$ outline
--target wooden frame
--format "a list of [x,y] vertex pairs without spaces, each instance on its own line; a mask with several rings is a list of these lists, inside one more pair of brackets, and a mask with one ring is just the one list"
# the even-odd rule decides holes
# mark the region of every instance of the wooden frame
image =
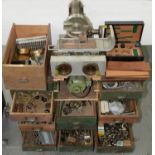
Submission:
[[[48,25],[19,25],[13,24],[10,33],[7,43],[4,56],[2,68],[3,68],[3,77],[6,89],[26,90],[46,90],[47,80],[47,67],[49,62],[47,59],[47,54],[48,44],[50,44],[51,40],[50,28],[50,24]],[[16,43],[16,38],[27,37],[38,36],[41,35],[46,35],[47,39],[45,49],[45,53],[44,60],[43,64],[39,65],[26,65],[18,64],[20,65],[15,64],[11,64],[11,61],[15,51]]]

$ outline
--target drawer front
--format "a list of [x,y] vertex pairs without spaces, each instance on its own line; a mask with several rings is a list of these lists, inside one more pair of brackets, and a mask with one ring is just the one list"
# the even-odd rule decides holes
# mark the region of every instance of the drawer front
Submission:
[[123,98],[130,99],[137,99],[141,98],[143,93],[141,92],[102,92],[100,99],[102,100],[115,99],[125,99]]
[[[100,103],[99,101],[98,110],[98,117],[99,121],[105,123],[120,122],[135,123],[139,121],[140,117],[138,106],[138,102],[137,104],[136,100],[129,100],[128,103],[129,103],[129,107],[126,108],[128,109],[130,108],[131,113],[122,114],[118,115],[115,115],[111,113],[107,114],[101,114],[101,108]],[[135,113],[132,113],[133,112]]]
[[[27,101],[22,103],[17,103],[17,96],[18,96],[17,94],[18,92],[15,92],[13,96],[13,100],[11,105],[10,114],[10,118],[15,121],[24,122],[44,122],[49,123],[47,122],[51,123],[53,118],[53,94],[49,92],[48,92],[49,97],[48,98],[47,103],[49,107],[48,108],[48,112],[44,112],[47,110],[46,103],[42,102],[38,104],[36,104],[37,102],[34,104],[38,105],[45,104],[42,107],[38,106],[39,111],[38,112],[34,111],[35,112],[29,112],[31,111],[26,112],[26,110],[25,110],[28,105]],[[29,94],[24,92],[25,93],[21,92],[20,93],[23,93],[24,95],[28,94],[28,95],[32,93],[36,92],[34,91],[30,93],[30,91],[29,90]],[[42,93],[40,95],[39,93],[41,99],[43,97]],[[22,104],[22,106],[20,111],[20,107]],[[32,101],[31,95],[30,98]],[[32,102],[33,105],[34,102]],[[46,94],[45,92],[44,95]],[[46,108],[44,109],[41,108]]]
[[130,152],[134,151],[134,146],[130,147],[97,147],[96,150],[97,153],[119,153]]
[[22,123],[18,125],[20,126],[19,127],[21,131],[54,131],[55,129],[55,123],[49,124],[45,123],[47,124],[40,123],[40,124],[31,123],[33,124],[28,123],[30,124],[26,123]]
[[44,146],[35,146],[27,145],[23,144],[22,146],[22,150],[25,151],[34,151],[38,152],[47,151],[56,151],[56,145]]
[[93,151],[93,146],[79,146],[81,145],[77,146],[72,146],[74,145],[69,146],[61,145],[62,146],[58,146],[58,150],[61,152],[80,152],[89,151]]
[[56,122],[57,124],[57,128],[60,129],[96,129],[96,117],[61,117],[57,118]]
[[6,88],[10,89],[21,90],[46,90],[46,76],[44,66],[36,67],[38,66],[17,66],[15,67],[10,65],[8,66],[3,65],[3,76]]

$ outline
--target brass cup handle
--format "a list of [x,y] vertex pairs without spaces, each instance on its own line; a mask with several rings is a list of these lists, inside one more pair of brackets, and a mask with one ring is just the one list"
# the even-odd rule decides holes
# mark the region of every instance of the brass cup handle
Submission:
[[29,81],[30,80],[26,77],[23,77],[19,79],[19,82],[22,83],[28,83]]

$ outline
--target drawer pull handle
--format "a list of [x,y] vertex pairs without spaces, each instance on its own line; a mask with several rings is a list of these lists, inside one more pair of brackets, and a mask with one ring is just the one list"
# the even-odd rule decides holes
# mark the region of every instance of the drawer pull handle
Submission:
[[37,117],[33,118],[31,118],[25,117],[25,120],[29,122],[33,122],[37,121]]
[[28,83],[29,82],[28,78],[24,77],[18,80],[20,81],[18,82],[23,83]]
[[74,122],[73,125],[79,125],[81,123],[77,122]]
[[118,99],[124,99],[126,97],[124,96],[118,96]]

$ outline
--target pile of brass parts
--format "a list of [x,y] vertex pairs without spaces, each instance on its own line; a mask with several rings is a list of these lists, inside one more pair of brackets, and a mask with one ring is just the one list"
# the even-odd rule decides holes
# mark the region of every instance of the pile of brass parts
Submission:
[[74,111],[78,111],[79,113],[83,111],[83,109],[87,106],[85,105],[90,104],[91,106],[91,102],[87,101],[77,101],[79,102],[75,101],[71,101],[69,102],[65,103],[67,102],[63,103],[62,107],[62,111],[64,115],[68,115]]
[[68,144],[73,145],[81,145],[79,146],[84,145],[91,145],[92,141],[91,143],[91,135],[92,137],[91,132],[90,130],[62,130],[61,133],[61,141],[64,143],[70,145]]
[[50,132],[42,131],[32,131],[30,132],[22,132],[24,139],[24,144],[31,146],[36,145],[48,145],[53,144],[55,143],[54,138],[54,133]]
[[36,92],[17,92],[15,105],[14,108],[14,112],[19,112],[36,113],[48,113],[50,112],[51,102],[50,104],[51,95],[50,93]]
[[117,123],[113,124],[104,124],[104,134],[101,136],[100,134],[98,140],[101,145],[106,146],[122,146],[125,144],[122,142],[129,139],[129,127],[127,123]]
[[103,82],[103,88],[108,90],[109,89],[121,89],[130,90],[141,89],[142,88],[142,84],[139,82],[132,82],[129,81],[125,82]]
[[33,65],[38,64],[42,64],[43,62],[44,57],[44,53],[46,42],[46,36],[37,36],[39,37],[24,38],[20,38],[16,39],[16,51],[13,58],[12,63],[13,64],[25,64],[29,65],[31,64]]

